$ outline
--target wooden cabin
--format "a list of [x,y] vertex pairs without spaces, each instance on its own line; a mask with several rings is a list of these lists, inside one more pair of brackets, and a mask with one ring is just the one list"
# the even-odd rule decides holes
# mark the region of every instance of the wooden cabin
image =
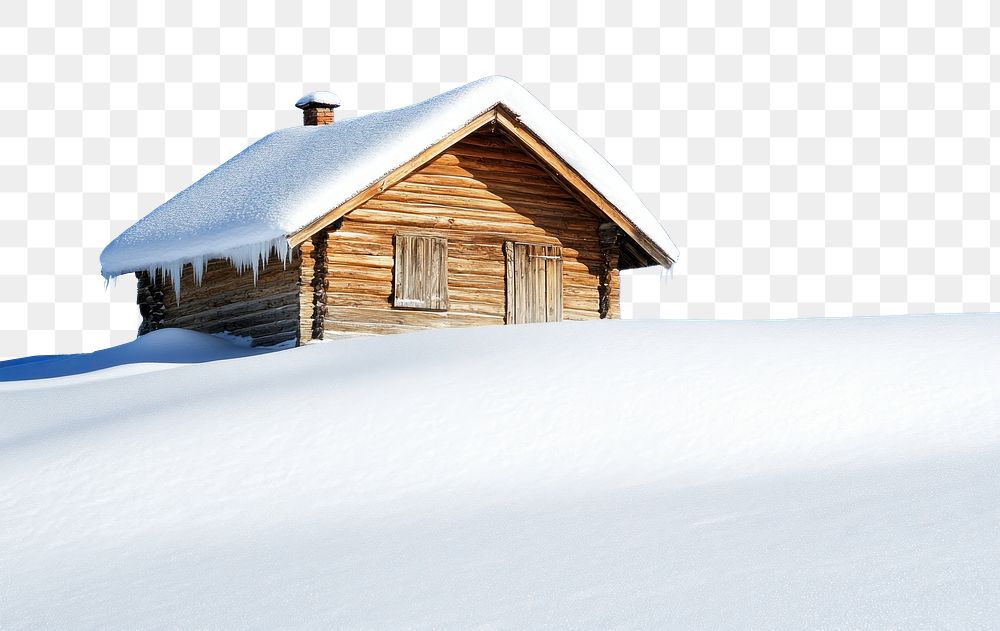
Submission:
[[662,227],[608,163],[514,81],[493,76],[406,108],[334,123],[333,113],[340,101],[331,93],[313,93],[298,101],[306,125],[267,136],[136,223],[108,246],[101,258],[106,276],[135,272],[138,278],[138,303],[142,318],[139,334],[169,326],[250,338],[254,345],[289,345],[353,335],[397,333],[435,327],[532,323],[619,317],[619,271],[656,265],[671,266],[678,254]]

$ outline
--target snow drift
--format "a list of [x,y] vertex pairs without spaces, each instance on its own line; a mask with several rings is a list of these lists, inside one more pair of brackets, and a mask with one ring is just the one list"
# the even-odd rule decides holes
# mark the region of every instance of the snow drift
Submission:
[[74,377],[0,385],[0,560],[0,626],[319,628],[700,628],[987,627],[1000,621],[1000,392],[1000,316],[969,315],[771,322],[600,322],[437,331],[345,341],[85,383]]

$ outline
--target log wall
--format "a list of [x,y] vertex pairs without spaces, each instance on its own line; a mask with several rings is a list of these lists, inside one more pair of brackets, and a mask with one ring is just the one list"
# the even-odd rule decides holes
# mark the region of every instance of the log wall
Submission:
[[[225,260],[213,259],[209,262],[200,286],[195,286],[192,267],[187,264],[182,271],[180,304],[176,302],[173,286],[170,281],[153,284],[162,292],[162,312],[157,323],[143,322],[139,332],[145,332],[153,328],[178,327],[209,333],[227,332],[233,335],[252,338],[254,346],[269,346],[299,339],[300,283],[301,258],[297,247],[286,266],[273,254],[266,265],[261,268],[255,285],[251,269],[240,274]],[[141,288],[139,300],[147,300],[150,292],[148,287]]]
[[305,240],[299,247],[301,262],[298,286],[299,290],[299,329],[298,338],[301,342],[305,342],[313,338],[313,317],[315,309],[316,287],[316,257],[322,255],[322,252],[315,250],[312,240]]
[[[596,319],[617,313],[618,292],[617,269],[609,283],[608,257],[602,252],[599,227],[606,220],[584,207],[530,155],[501,133],[480,131],[462,140],[423,167],[346,215],[336,228],[327,228],[325,336],[394,333],[420,328],[504,324],[506,304],[504,242],[513,241],[560,246],[563,258],[563,320]],[[398,231],[412,231],[443,236],[448,240],[448,308],[447,312],[409,311],[393,308],[393,235]]]

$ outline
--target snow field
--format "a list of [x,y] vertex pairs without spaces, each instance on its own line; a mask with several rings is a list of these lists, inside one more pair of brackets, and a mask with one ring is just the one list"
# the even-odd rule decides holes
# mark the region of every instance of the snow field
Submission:
[[344,341],[95,381],[82,375],[40,381],[0,383],[0,559],[0,627],[44,626],[450,628],[989,627],[1000,618],[1000,476],[1000,316],[967,315],[760,322],[602,322],[437,331]]

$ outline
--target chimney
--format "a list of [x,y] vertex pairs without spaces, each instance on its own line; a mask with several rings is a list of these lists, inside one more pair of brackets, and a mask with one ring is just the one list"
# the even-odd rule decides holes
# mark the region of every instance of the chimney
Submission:
[[317,91],[306,94],[296,102],[295,106],[303,110],[303,124],[307,126],[324,125],[332,124],[334,120],[334,109],[340,106],[340,99],[336,94],[326,91]]

